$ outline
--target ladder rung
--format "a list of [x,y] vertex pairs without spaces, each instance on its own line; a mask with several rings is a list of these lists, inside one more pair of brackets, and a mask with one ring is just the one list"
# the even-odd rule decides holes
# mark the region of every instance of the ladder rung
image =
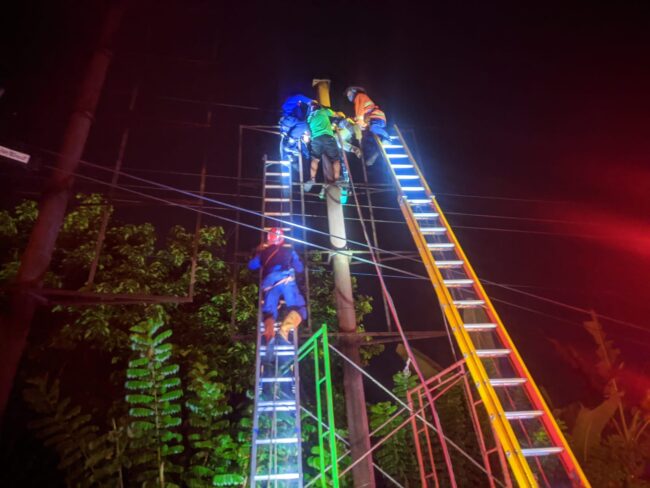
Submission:
[[423,191],[425,190],[424,187],[420,186],[415,186],[411,187],[403,186],[405,187],[401,187],[402,191]]
[[456,246],[455,245],[454,243],[427,243],[427,247],[432,250],[439,250],[452,249]]
[[485,301],[481,300],[454,300],[454,305],[459,308],[465,308],[481,306],[485,304]]
[[415,180],[419,179],[419,176],[417,175],[396,175],[396,179],[401,180]]
[[267,202],[288,202],[292,200],[288,198],[278,198],[274,197],[272,198],[264,198],[264,201]]
[[394,169],[408,169],[413,168],[413,165],[411,164],[391,164],[391,167]]
[[295,355],[295,352],[293,351],[275,351],[273,354],[273,355],[281,357],[290,357]]
[[387,149],[392,149],[403,148],[403,145],[397,144],[392,144],[388,143],[390,144],[383,144],[383,147]]
[[289,165],[291,164],[290,161],[268,161],[269,160],[265,161],[266,166],[267,165],[277,164],[284,165]]
[[521,450],[521,452],[524,457],[534,457],[545,456],[554,454],[558,454],[564,451],[563,447],[544,447],[542,448],[526,448]]
[[388,137],[392,140],[400,139],[399,138],[398,136],[397,136],[392,135]]
[[286,480],[295,480],[299,479],[299,473],[277,473],[279,474],[261,475],[255,475],[255,481],[263,481]]
[[445,268],[462,267],[464,263],[463,262],[462,260],[436,260],[435,263],[436,264],[438,268]]
[[505,412],[506,419],[511,420],[523,420],[537,418],[543,415],[543,411],[539,410],[532,410],[528,411],[515,411]]
[[289,212],[264,212],[264,215],[267,216],[289,216],[292,214]]
[[475,282],[471,279],[445,279],[447,280],[443,280],[444,284],[449,287],[457,287],[470,286]]
[[270,184],[265,184],[265,188],[268,189],[284,189],[289,188],[289,185]]
[[296,407],[286,406],[273,406],[269,407],[258,407],[258,410],[257,408],[258,413],[273,412],[294,412],[296,409]]
[[406,154],[387,154],[388,158],[391,159],[404,158],[408,158],[408,155]]
[[444,227],[420,227],[420,232],[423,234],[429,234],[444,233],[448,230]]
[[494,323],[465,323],[464,326],[465,330],[470,331],[483,331],[492,330],[496,329],[497,325]]
[[268,172],[267,171],[266,176],[288,176],[291,174],[288,172]]
[[292,406],[296,407],[296,403],[295,400],[277,400],[273,401],[262,401],[258,403],[258,406]]
[[282,438],[260,439],[256,439],[256,444],[260,445],[281,444],[291,444],[298,443],[298,437],[291,437],[289,438]]
[[495,379],[490,379],[490,384],[494,387],[504,387],[517,386],[521,385],[527,381],[526,378],[497,378]]
[[[294,351],[294,346],[290,345],[277,345],[272,348],[276,351]],[[261,351],[266,351],[267,347],[268,346],[261,346]]]
[[409,203],[413,205],[428,203],[431,203],[431,199],[427,198],[428,199],[412,199],[405,197],[408,202]]
[[288,411],[296,411],[296,402],[292,400],[284,400],[282,401],[263,401],[258,403],[257,408],[258,412]]
[[414,214],[414,215],[416,219],[429,219],[438,218],[439,214],[435,212],[421,212]]
[[295,378],[291,377],[262,377],[264,378],[260,378],[260,382],[265,383],[287,382],[293,382]]
[[[292,229],[292,227],[282,227],[282,230],[285,231],[291,231]],[[269,231],[275,227],[264,227],[264,230],[268,230]]]
[[511,351],[510,349],[481,349],[476,351],[477,357],[503,357],[509,355]]

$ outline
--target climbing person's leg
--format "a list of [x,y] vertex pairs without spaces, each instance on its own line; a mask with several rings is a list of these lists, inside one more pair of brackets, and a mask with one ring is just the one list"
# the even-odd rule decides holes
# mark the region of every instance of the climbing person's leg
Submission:
[[276,321],[278,313],[278,306],[281,293],[281,286],[274,286],[265,293],[264,298],[264,302],[262,308],[262,312],[264,319],[264,336],[266,340],[267,345],[274,336],[274,325]]
[[283,339],[288,340],[288,335],[290,331],[295,330],[306,317],[306,310],[305,301],[296,284],[295,281],[283,285],[283,295],[286,305],[290,310],[285,317],[280,326],[279,333]]

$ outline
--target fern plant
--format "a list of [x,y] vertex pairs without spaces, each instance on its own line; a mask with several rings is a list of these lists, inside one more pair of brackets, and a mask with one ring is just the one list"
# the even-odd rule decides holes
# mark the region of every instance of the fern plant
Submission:
[[180,400],[183,395],[178,374],[179,366],[170,362],[172,354],[172,344],[164,342],[172,335],[172,330],[160,331],[164,323],[159,319],[149,319],[131,328],[131,349],[137,353],[137,357],[129,361],[125,386],[131,393],[126,395],[126,401],[129,405],[130,424],[129,428],[131,461],[137,472],[135,480],[145,487],[176,487],[174,480],[178,479],[181,469],[174,461],[175,456],[183,452],[182,436],[179,431],[181,420],[180,413],[181,409]]
[[59,380],[50,381],[47,374],[27,380],[28,387],[24,390],[23,395],[26,403],[39,417],[28,425],[43,442],[45,446],[53,448],[57,453],[60,460],[58,468],[64,472],[67,485],[81,487],[91,486],[98,487],[109,487],[122,486],[122,467],[126,442],[125,431],[113,423],[113,429],[101,435],[98,434],[99,428],[93,424],[91,415],[83,412],[80,406],[73,406],[70,397],[61,398],[60,385]]

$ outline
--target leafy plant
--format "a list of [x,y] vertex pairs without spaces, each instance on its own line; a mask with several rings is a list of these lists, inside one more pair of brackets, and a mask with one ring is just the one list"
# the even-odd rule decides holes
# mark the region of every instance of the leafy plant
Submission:
[[217,381],[218,373],[207,366],[207,358],[199,357],[193,363],[193,367],[189,374],[187,390],[189,394],[186,404],[189,413],[188,417],[189,431],[188,438],[192,451],[189,461],[189,467],[185,476],[185,481],[189,487],[242,485],[245,478],[242,474],[247,471],[246,459],[251,444],[247,439],[249,432],[248,423],[243,423],[233,436],[230,432],[232,428],[231,421],[226,417],[234,411],[226,396],[227,386]]
[[554,343],[564,358],[584,375],[588,384],[603,398],[596,407],[590,408],[582,404],[570,405],[560,411],[571,426],[569,440],[589,479],[597,486],[625,486],[638,488],[650,486],[647,467],[650,462],[650,436],[648,430],[650,423],[650,406],[647,400],[650,396],[650,391],[635,395],[631,394],[637,386],[637,381],[628,381],[627,368],[620,359],[621,353],[608,338],[596,315],[592,313],[591,320],[585,322],[584,327],[594,341],[595,350],[591,352],[578,351],[572,347]]
[[145,486],[174,487],[179,485],[169,481],[168,473],[178,474],[182,469],[172,460],[184,451],[183,438],[179,431],[182,420],[180,415],[181,407],[179,401],[184,395],[180,387],[181,382],[178,376],[179,366],[169,362],[172,355],[172,344],[164,342],[172,335],[172,330],[160,331],[163,326],[163,320],[151,318],[131,328],[131,338],[132,348],[137,354],[137,358],[129,361],[125,386],[130,392],[125,398],[130,407],[129,414],[131,421],[129,428],[131,440],[129,448],[133,465],[139,472],[135,478]]
[[70,397],[61,398],[59,380],[50,381],[47,375],[28,379],[29,387],[24,390],[23,395],[26,402],[31,409],[38,414],[38,418],[30,422],[29,426],[43,442],[45,446],[52,447],[57,453],[60,460],[58,468],[66,473],[66,481],[69,486],[116,486],[116,481],[120,482],[118,486],[122,486],[122,467],[126,442],[125,432],[114,423],[112,430],[102,435],[98,434],[99,428],[93,424],[91,415],[83,412],[81,406],[73,406]]

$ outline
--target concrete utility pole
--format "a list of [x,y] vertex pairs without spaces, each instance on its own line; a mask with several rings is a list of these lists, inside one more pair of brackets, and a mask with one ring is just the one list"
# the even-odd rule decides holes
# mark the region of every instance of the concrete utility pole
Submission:
[[72,191],[74,175],[84,149],[112,56],[111,46],[125,9],[127,0],[116,0],[111,2],[104,20],[98,45],[93,53],[84,75],[77,98],[64,135],[56,164],[40,203],[38,217],[32,230],[28,244],[23,254],[11,299],[8,315],[1,318],[0,327],[0,401],[0,419],[3,417],[18,366],[25,348],[38,301],[36,289],[41,287],[45,273],[49,267],[53,251]]
[[[349,363],[344,362],[344,384],[346,403],[346,412],[352,461],[366,455],[352,470],[355,488],[375,487],[372,454],[367,454],[370,448],[369,428],[362,374]],[[348,255],[337,253],[332,256],[334,273],[336,304],[339,329],[347,334],[340,338],[340,343],[343,351],[355,364],[360,366],[360,345],[361,339],[356,333],[357,326]],[[343,208],[340,202],[341,189],[334,185],[329,185],[326,192],[329,233],[333,236],[330,240],[333,250],[344,251],[347,244]],[[324,106],[331,107],[329,88],[330,80],[316,80],[312,84],[317,88],[319,102]]]

